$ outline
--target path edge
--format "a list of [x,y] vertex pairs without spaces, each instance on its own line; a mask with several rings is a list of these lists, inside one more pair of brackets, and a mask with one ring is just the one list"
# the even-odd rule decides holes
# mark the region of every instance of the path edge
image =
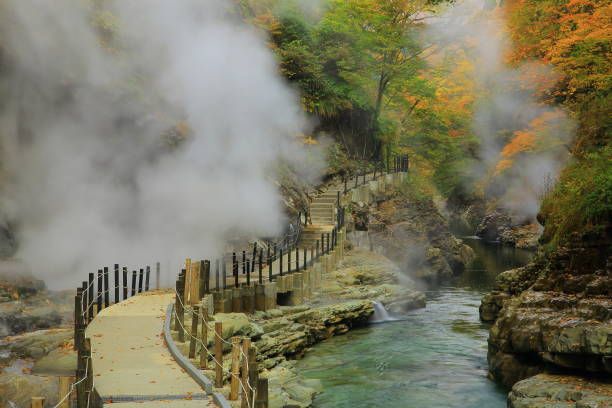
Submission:
[[221,408],[231,408],[230,404],[223,394],[213,391],[213,383],[196,368],[180,351],[176,345],[171,335],[170,327],[172,319],[172,315],[174,304],[170,304],[167,308],[163,331],[165,341],[170,353],[178,364],[180,366],[190,375],[195,382],[203,388],[208,395],[212,395],[214,402]]

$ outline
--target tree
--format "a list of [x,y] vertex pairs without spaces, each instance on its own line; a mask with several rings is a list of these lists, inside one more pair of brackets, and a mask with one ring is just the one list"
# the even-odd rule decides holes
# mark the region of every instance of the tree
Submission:
[[422,14],[427,5],[427,1],[413,0],[392,0],[383,2],[374,0],[333,0],[318,29],[319,45],[323,55],[326,71],[336,86],[344,89],[347,97],[359,108],[368,111],[367,128],[363,135],[360,152],[361,157],[380,157],[382,153],[380,133],[384,128],[383,111],[387,105],[398,104],[402,95],[412,81],[416,80],[419,69],[424,66],[422,56],[426,50],[418,39],[423,19]]

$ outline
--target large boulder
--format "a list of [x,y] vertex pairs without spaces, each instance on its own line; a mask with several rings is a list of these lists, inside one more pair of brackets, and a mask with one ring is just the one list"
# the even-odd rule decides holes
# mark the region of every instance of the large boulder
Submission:
[[474,256],[473,250],[451,234],[447,220],[440,212],[432,200],[424,200],[416,201],[399,192],[379,196],[376,202],[369,207],[369,224],[377,227],[369,231],[373,248],[382,253],[413,277],[429,282],[438,282],[463,272],[467,264],[473,260]]
[[508,408],[540,408],[544,407],[557,408],[604,408],[612,406],[612,382],[599,379],[587,379],[575,376],[540,374],[519,382],[514,385],[508,397]]

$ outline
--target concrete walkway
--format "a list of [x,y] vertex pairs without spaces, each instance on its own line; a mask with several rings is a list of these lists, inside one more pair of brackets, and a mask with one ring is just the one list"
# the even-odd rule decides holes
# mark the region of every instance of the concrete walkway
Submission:
[[176,363],[165,345],[162,332],[167,306],[174,302],[174,293],[155,291],[140,294],[118,304],[106,308],[91,322],[86,331],[86,335],[91,341],[95,387],[103,400],[119,403],[124,408],[128,408],[146,402],[147,406],[181,407],[206,406],[214,407],[212,401],[188,374]]

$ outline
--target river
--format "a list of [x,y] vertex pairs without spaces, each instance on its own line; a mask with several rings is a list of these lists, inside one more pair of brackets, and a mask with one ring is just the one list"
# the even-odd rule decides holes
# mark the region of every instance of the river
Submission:
[[400,321],[371,325],[331,339],[317,346],[298,362],[299,371],[305,378],[321,380],[324,391],[315,398],[314,407],[325,408],[353,407],[444,408],[501,408],[506,406],[506,391],[487,378],[487,349],[488,325],[479,322],[478,310],[481,296],[492,287],[496,275],[505,270],[525,264],[532,257],[530,252],[486,243],[476,239],[465,239],[467,243],[475,250],[477,257],[463,275],[450,284],[428,291],[426,308],[413,311]]

